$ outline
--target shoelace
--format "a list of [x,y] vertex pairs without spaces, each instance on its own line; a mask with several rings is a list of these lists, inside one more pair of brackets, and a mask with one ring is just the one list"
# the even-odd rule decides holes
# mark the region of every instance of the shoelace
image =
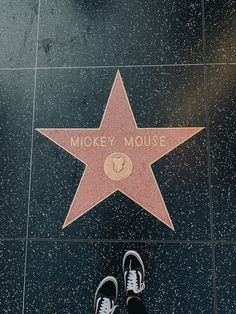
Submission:
[[[128,272],[127,285],[126,289],[128,290],[132,290],[133,292],[137,294],[141,292],[145,289],[145,284],[142,282],[140,282],[140,288],[138,288],[138,280],[140,277],[138,279],[137,272],[138,271],[133,270],[129,270]],[[140,275],[140,272],[139,273]]]
[[111,307],[111,300],[108,298],[103,298],[102,301],[101,305],[99,309],[98,314],[113,314],[118,305],[114,305],[113,301],[112,300],[113,307]]

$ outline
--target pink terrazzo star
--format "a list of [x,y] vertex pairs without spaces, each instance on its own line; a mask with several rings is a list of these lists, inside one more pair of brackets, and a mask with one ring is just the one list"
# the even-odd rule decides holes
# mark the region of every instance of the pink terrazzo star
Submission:
[[156,128],[138,128],[135,121],[123,83],[119,70],[116,75],[100,127],[91,129],[58,129],[41,128],[37,130],[75,157],[87,165],[79,185],[64,223],[63,228],[67,226],[87,212],[92,208],[117,190],[119,190],[173,230],[174,228],[159,188],[150,165],[172,150],[203,129],[202,127]]

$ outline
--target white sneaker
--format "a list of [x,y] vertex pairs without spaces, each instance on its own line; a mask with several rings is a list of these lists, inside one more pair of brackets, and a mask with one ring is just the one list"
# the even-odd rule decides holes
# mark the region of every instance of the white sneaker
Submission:
[[95,295],[94,304],[95,314],[110,314],[114,313],[114,312],[117,307],[117,305],[115,305],[116,299],[117,301],[118,289],[118,284],[116,278],[112,277],[113,276],[108,276],[101,281],[96,291]]
[[126,252],[123,259],[123,263],[124,283],[125,287],[126,295],[130,296],[134,295],[139,296],[139,295],[145,288],[145,282],[144,284],[145,276],[145,271],[143,262],[140,256],[136,251],[131,250]]

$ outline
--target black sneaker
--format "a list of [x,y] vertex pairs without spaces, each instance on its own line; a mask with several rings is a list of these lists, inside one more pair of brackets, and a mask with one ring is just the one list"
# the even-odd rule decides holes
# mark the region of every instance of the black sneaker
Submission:
[[95,314],[110,314],[114,313],[114,312],[117,307],[115,304],[117,298],[118,292],[118,285],[117,281],[114,277],[110,276],[108,276],[101,281],[96,291],[95,295],[94,304]]
[[136,251],[130,250],[125,253],[123,260],[124,285],[125,285],[126,296],[130,296],[135,295],[140,297],[139,294],[145,289],[145,285],[144,281],[145,277],[145,271],[143,262],[140,256]]

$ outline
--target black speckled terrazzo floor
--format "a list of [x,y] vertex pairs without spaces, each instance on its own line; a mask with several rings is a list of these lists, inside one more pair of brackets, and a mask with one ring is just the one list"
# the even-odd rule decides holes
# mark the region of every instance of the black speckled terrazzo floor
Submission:
[[[147,271],[147,287],[144,293],[144,301],[149,314],[161,313],[236,314],[236,157],[236,1],[205,0],[109,1],[49,0],[2,0],[0,12],[0,173],[1,220],[0,227],[0,313],[21,314],[93,313],[93,297],[98,283],[104,276],[113,275],[119,279],[119,307],[115,313],[125,313],[121,267],[122,256],[127,249],[135,249],[142,255]],[[95,128],[99,126],[117,69],[121,72],[138,127],[180,127],[205,126],[204,130],[152,165],[152,169],[159,185],[175,227],[175,233],[119,191],[115,193],[65,229],[61,228],[84,170],[84,164],[36,132],[34,128]]]

